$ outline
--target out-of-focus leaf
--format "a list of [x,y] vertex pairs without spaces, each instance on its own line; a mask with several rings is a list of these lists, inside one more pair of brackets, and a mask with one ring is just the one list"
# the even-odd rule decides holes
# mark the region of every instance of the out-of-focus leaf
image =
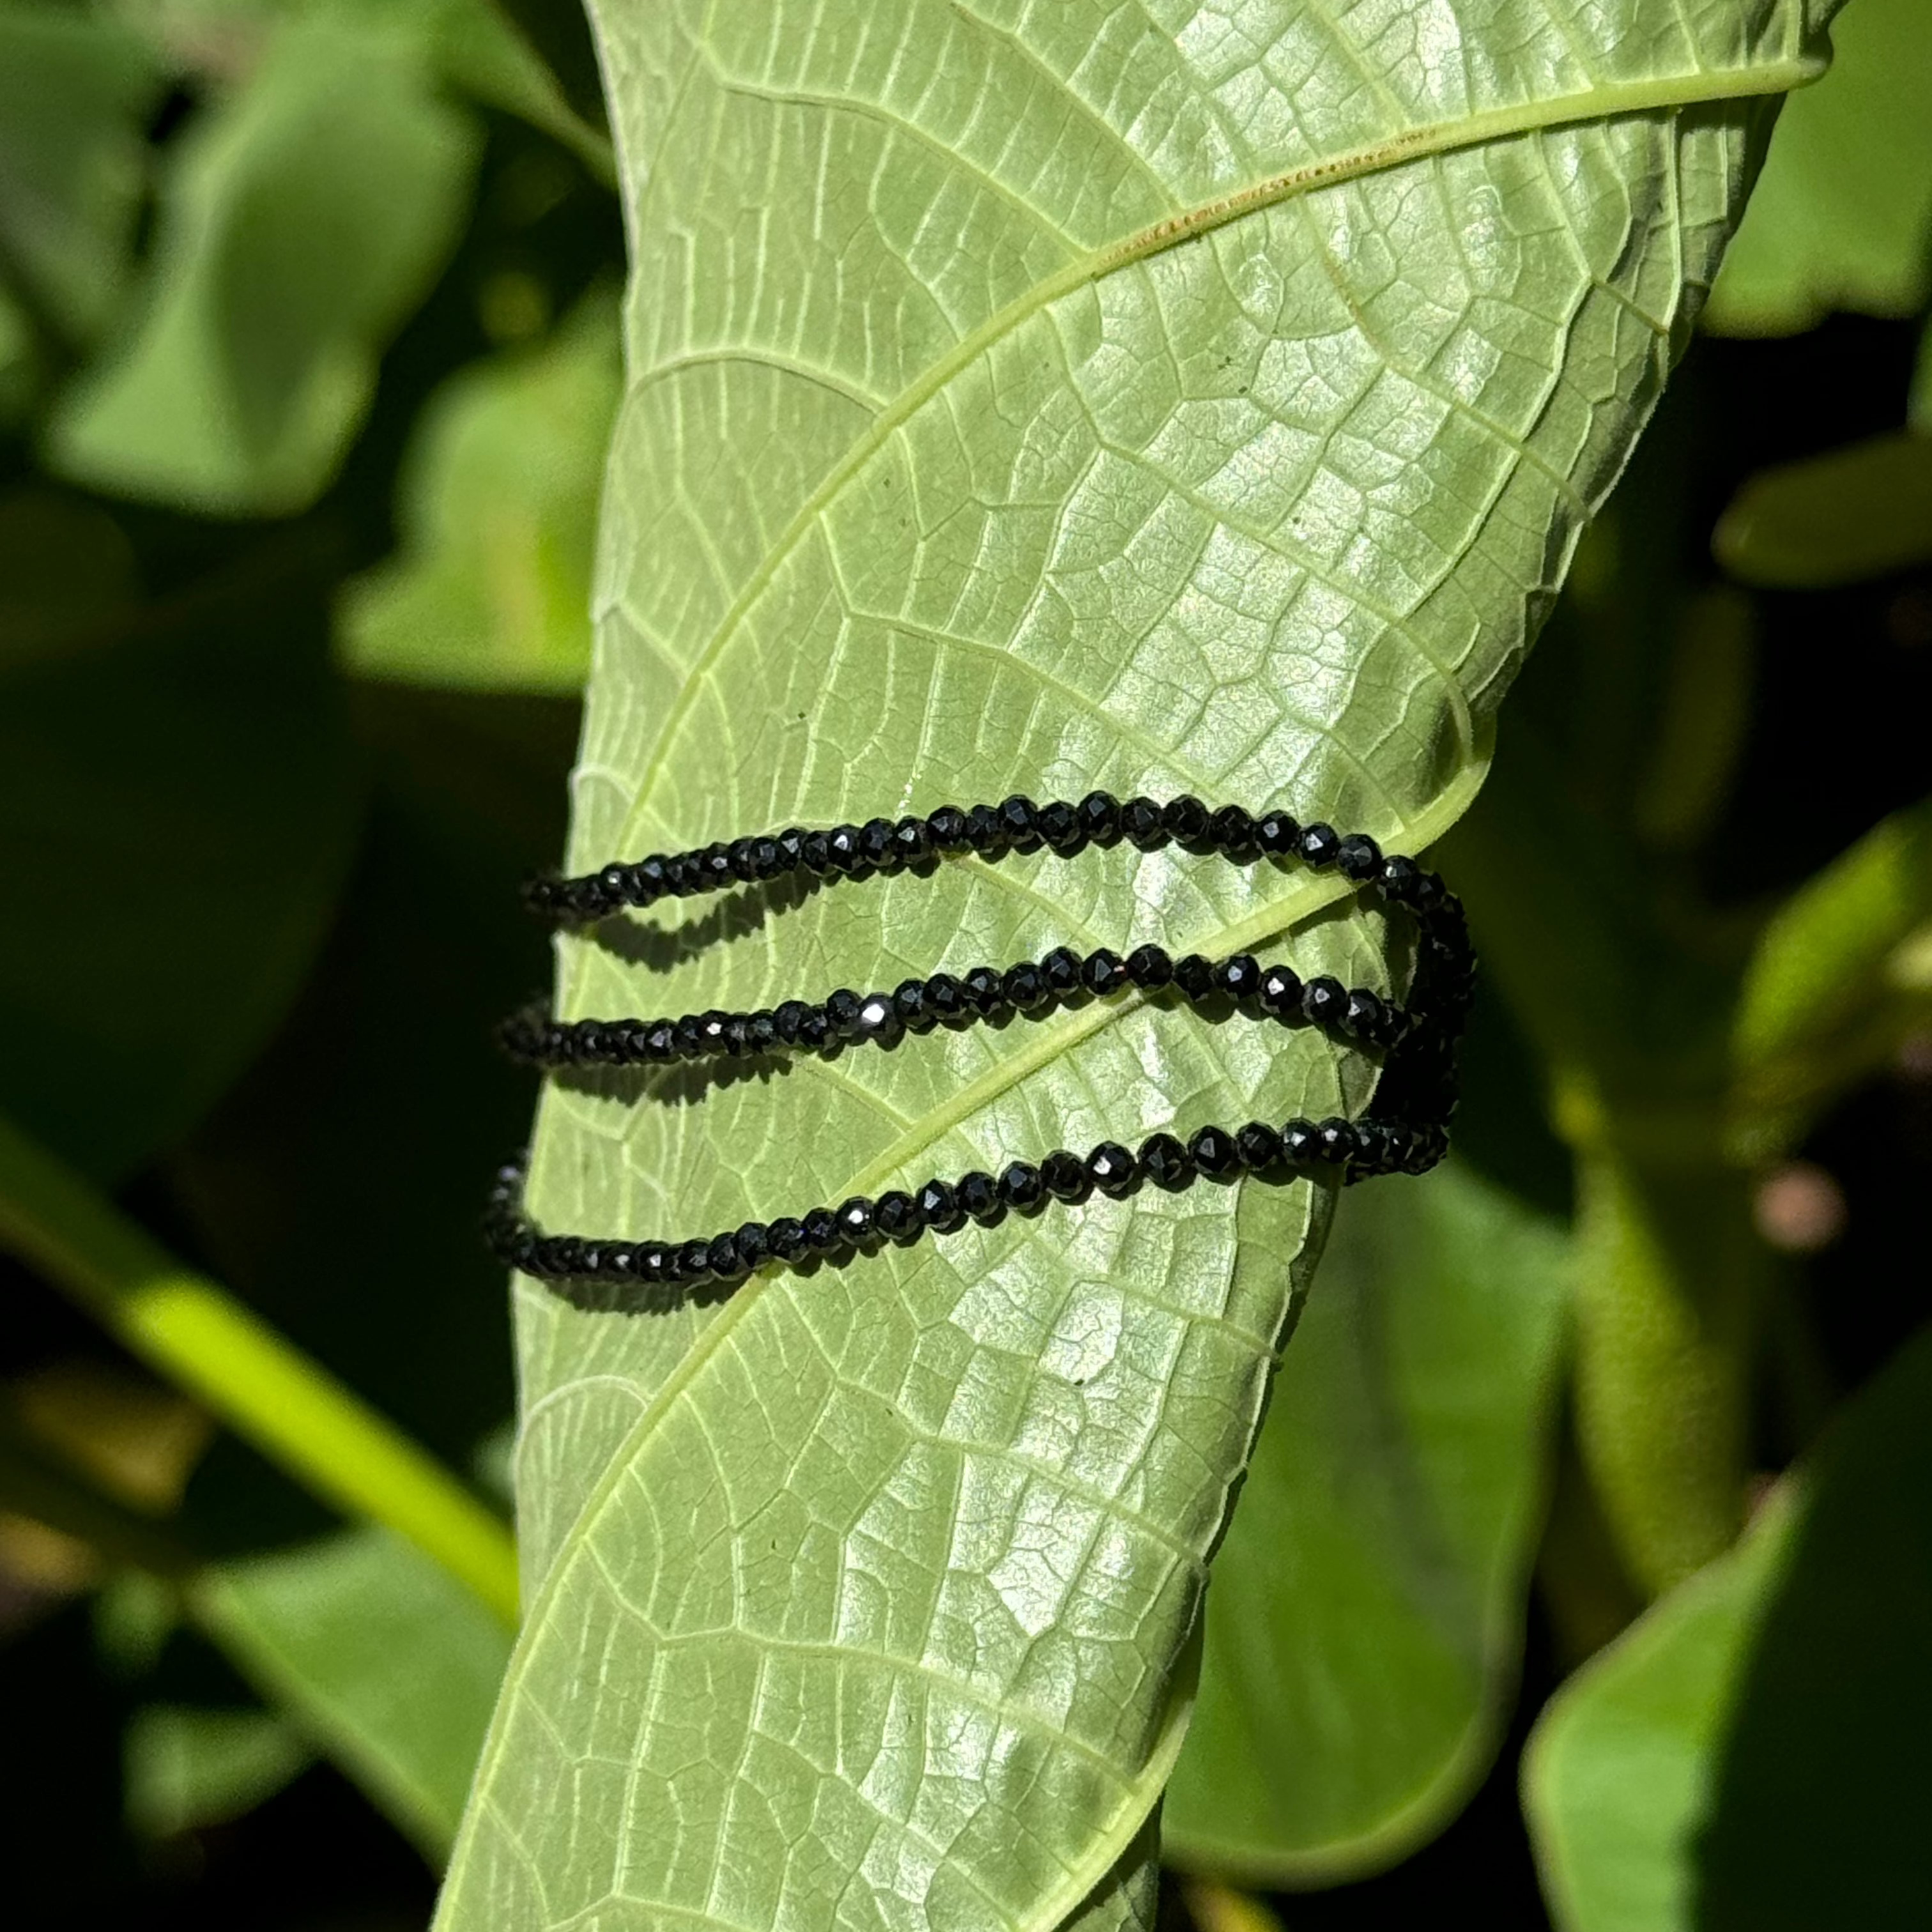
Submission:
[[124,1802],[129,1825],[142,1836],[159,1839],[239,1817],[282,1789],[314,1759],[310,1746],[286,1718],[266,1710],[154,1705],[142,1707],[130,1721],[124,1748]]
[[448,687],[572,692],[581,689],[590,662],[591,574],[596,506],[620,379],[615,302],[592,298],[541,351],[508,353],[461,372],[428,406],[401,484],[402,554],[347,586],[340,619],[343,656],[350,668],[368,676]]
[[[439,65],[451,82],[481,102],[520,117],[572,150],[600,181],[614,182],[614,161],[604,121],[593,64],[584,87],[569,87],[543,56],[560,43],[556,37],[545,34],[544,46],[535,46],[529,34],[530,8],[503,7],[496,0],[432,0],[434,43]],[[582,10],[576,0],[549,0],[556,11],[574,15],[578,38],[585,40]]]
[[137,35],[113,20],[79,10],[11,5],[0,8],[0,277],[13,276],[56,328],[73,340],[91,340],[106,323],[127,283],[138,203],[145,184],[147,150],[143,126],[165,83],[165,70]]
[[1891,1932],[1922,1922],[1932,1897],[1932,1854],[1924,1832],[1925,1742],[1932,1726],[1932,1333],[1922,1334],[1847,1409],[1736,1551],[1682,1586],[1558,1692],[1540,1721],[1526,1762],[1525,1795],[1546,1888],[1563,1932]]
[[511,1644],[508,1630],[476,1596],[408,1544],[384,1531],[366,1527],[296,1551],[223,1564],[190,1586],[191,1612],[252,1682],[363,1787],[434,1863],[442,1862],[454,1837]]
[[1344,1196],[1316,1284],[1283,1359],[1238,1511],[1213,1569],[1201,1683],[1190,1734],[1162,1807],[1165,1854],[1179,1864],[1271,1886],[1332,1883],[1392,1862],[1441,1828],[1485,1772],[1514,1688],[1569,1263],[1568,1244],[1556,1226],[1454,1163],[1423,1180],[1390,1182]]
[[1932,562],[1932,436],[1904,431],[1876,436],[1838,450],[1761,472],[1744,484],[1717,525],[1712,545],[1720,564],[1742,581],[1770,588],[1823,589],[1858,582]]
[[1755,641],[1751,602],[1743,592],[1720,586],[1688,600],[1679,620],[1652,758],[1635,802],[1635,827],[1653,850],[1686,852],[1697,844],[1719,815],[1744,748],[1750,727]]
[[166,184],[151,298],[137,332],[63,402],[48,435],[49,460],[62,473],[98,488],[224,514],[286,513],[310,502],[331,477],[368,404],[380,350],[433,280],[455,241],[478,142],[470,119],[434,95],[426,70],[404,38],[355,32],[321,14],[284,27],[238,91],[184,132]]
[[1726,334],[1777,334],[1808,328],[1834,308],[1904,316],[1922,307],[1932,287],[1932,28],[1923,0],[1860,0],[1833,22],[1834,63],[1826,79],[1786,103],[1749,208],[1725,260],[1706,314],[1706,326]]
[[1795,894],[1765,928],[1745,980],[1731,1042],[1736,1082],[1732,1130],[1745,1156],[1760,1160],[1788,1149],[1825,1102],[1882,1064],[1908,1030],[1924,1021],[1932,995],[1918,962],[1918,949],[1932,925],[1932,800],[1890,817]]
[[0,676],[26,660],[85,648],[125,627],[139,596],[136,562],[130,542],[112,516],[98,506],[69,494],[31,485],[0,498]]
[[211,608],[190,642],[139,638],[91,652],[0,668],[0,1107],[97,1178],[116,1178],[185,1130],[226,1086],[278,1022],[308,968],[347,866],[358,813],[359,782],[340,698],[313,650],[298,638],[256,634],[267,617]]
[[[578,865],[758,828],[1095,785],[1288,806],[1419,847],[1452,824],[1480,782],[1490,724],[1581,526],[1623,466],[1738,208],[1761,95],[1811,73],[1823,6],[1624,0],[1610,9],[1480,0],[1436,7],[1420,58],[1412,22],[1241,0],[1215,13],[1010,0],[773,0],[755,7],[598,6],[631,220],[627,384],[602,511],[598,638],[570,848]],[[1036,1928],[1147,1896],[1138,1852],[1186,1721],[1180,1661],[1288,1314],[1326,1232],[1328,1190],[1304,1185],[1141,1194],[745,1284],[723,1308],[626,1324],[522,1287],[519,1493],[532,1602],[440,1910],[451,1932],[593,1920]],[[782,1067],[695,1096],[657,1081],[550,1090],[532,1162],[532,1206],[556,1226],[626,1234],[717,1228],[1103,1137],[1366,1104],[1372,1077],[1358,1058],[1136,998]],[[1126,846],[878,879],[754,913],[711,947],[562,942],[559,1006],[568,1016],[742,1003],[1031,955],[1055,943],[1288,950],[1300,967],[1391,984],[1400,958],[1340,890],[1301,872],[1221,867]]]

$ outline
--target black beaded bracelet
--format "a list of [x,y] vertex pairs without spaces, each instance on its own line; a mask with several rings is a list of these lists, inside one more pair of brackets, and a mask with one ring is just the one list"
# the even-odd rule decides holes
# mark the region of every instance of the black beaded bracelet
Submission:
[[632,1240],[543,1233],[523,1214],[523,1162],[501,1169],[490,1198],[486,1232],[499,1259],[587,1311],[635,1312],[717,1294],[767,1264],[804,1268],[1064,1202],[1130,1194],[1145,1181],[1173,1190],[1198,1179],[1290,1179],[1325,1166],[1347,1183],[1385,1173],[1424,1172],[1442,1158],[1455,1100],[1455,1052],[1472,990],[1474,964],[1461,907],[1436,876],[1365,837],[1230,806],[1214,813],[1196,799],[1116,800],[1097,791],[1075,805],[1024,799],[820,832],[798,830],[604,868],[596,875],[535,881],[525,891],[534,910],[581,924],[628,907],[803,872],[828,879],[911,868],[969,850],[988,860],[1048,846],[1064,855],[1124,838],[1146,850],[1172,842],[1244,863],[1272,857],[1340,872],[1367,896],[1409,914],[1418,929],[1408,1004],[1238,954],[1216,962],[1144,945],[1127,956],[1058,948],[1039,961],[907,980],[892,992],[861,995],[842,988],[815,1004],[794,1000],[753,1012],[560,1022],[528,1012],[506,1023],[502,1037],[514,1057],[539,1066],[640,1065],[892,1042],[905,1031],[992,1020],[1085,998],[1172,988],[1196,1005],[1220,997],[1280,1022],[1310,1024],[1336,1040],[1384,1052],[1374,1112],[1358,1118],[1202,1127],[1186,1143],[1159,1132],[1133,1149],[1106,1141],[1082,1157],[1066,1150],[902,1190],[685,1240]]

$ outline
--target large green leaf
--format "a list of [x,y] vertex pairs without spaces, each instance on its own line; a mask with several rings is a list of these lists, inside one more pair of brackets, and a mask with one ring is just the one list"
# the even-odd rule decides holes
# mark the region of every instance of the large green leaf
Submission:
[[[571,849],[577,862],[779,824],[1096,784],[1288,803],[1418,847],[1453,820],[1480,780],[1491,717],[1586,518],[1623,464],[1735,215],[1760,96],[1811,73],[1814,10],[1767,4],[1475,6],[1340,23],[1251,0],[1226,8],[820,4],[719,10],[691,4],[597,10],[632,224],[626,396],[606,492],[596,657]],[[802,1278],[761,1276],[719,1310],[633,1324],[574,1314],[525,1285],[520,1496],[530,1606],[442,1904],[444,1924],[1054,1924],[1106,1880],[1109,1912],[1144,1909],[1144,1826],[1178,1749],[1186,1706],[1175,1667],[1329,1196],[1307,1185],[1104,1202]],[[1061,1143],[1365,1102],[1372,1070],[1317,1044],[1131,1000],[695,1090],[676,1080],[554,1090],[538,1133],[531,1199],[557,1226],[703,1229]],[[699,928],[715,944],[566,943],[562,1004],[571,1013],[745,1003],[1076,943],[1292,945],[1304,966],[1389,982],[1384,937],[1329,882],[1114,850],[857,885]]]
[[1200,1690],[1191,1729],[1162,1810],[1170,1860],[1271,1885],[1327,1883],[1392,1862],[1440,1827],[1486,1771],[1514,1689],[1569,1257],[1559,1230],[1454,1162],[1426,1178],[1354,1190],[1340,1206],[1318,1280],[1284,1358],[1232,1526],[1214,1561]]

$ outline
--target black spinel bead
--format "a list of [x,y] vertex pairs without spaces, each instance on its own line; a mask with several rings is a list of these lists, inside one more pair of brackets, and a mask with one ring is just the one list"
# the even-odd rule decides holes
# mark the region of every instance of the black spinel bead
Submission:
[[832,1252],[842,1245],[843,1239],[836,1214],[830,1208],[821,1206],[810,1210],[802,1219],[803,1235],[808,1250],[817,1255]]
[[703,1032],[703,1016],[686,1013],[674,1022],[674,1030],[676,1049],[680,1058],[688,1059],[699,1058],[706,1052]]
[[836,1222],[841,1239],[853,1246],[861,1246],[872,1239],[875,1232],[875,1210],[874,1203],[866,1197],[855,1196],[847,1199],[836,1211]]
[[1355,1173],[1364,1178],[1393,1172],[1394,1136],[1384,1122],[1365,1118],[1353,1124],[1358,1150],[1351,1165]]
[[1044,1196],[1045,1186],[1040,1168],[1033,1163],[1018,1160],[1009,1164],[1000,1173],[998,1184],[1001,1202],[1010,1208],[1022,1211],[1038,1205]]
[[1023,853],[1036,850],[1041,841],[1037,821],[1037,810],[1033,801],[1025,795],[1016,794],[1003,800],[998,808],[999,820],[1006,842],[1014,849]]
[[773,1018],[777,1038],[788,1046],[799,1044],[802,1028],[811,1009],[802,1000],[790,999],[782,1002],[774,1011]]
[[704,1054],[714,1054],[728,1050],[730,1016],[721,1010],[713,1009],[707,1011],[700,1017],[699,1033]]
[[1131,844],[1144,850],[1156,850],[1166,844],[1169,836],[1162,808],[1156,801],[1142,795],[1128,800],[1120,808],[1121,832]]
[[676,854],[665,856],[664,864],[666,890],[676,896],[688,896],[696,890],[694,874],[688,854]]
[[710,1241],[700,1238],[686,1241],[678,1250],[678,1270],[680,1278],[688,1281],[701,1281],[710,1274]]
[[1422,870],[1413,859],[1401,854],[1384,856],[1376,881],[1384,897],[1394,904],[1410,904]]
[[858,1032],[863,1001],[857,994],[848,988],[836,988],[823,1003],[823,1009],[832,1032],[840,1038],[851,1038]]
[[1144,1139],[1138,1150],[1138,1161],[1142,1171],[1162,1189],[1177,1190],[1186,1185],[1195,1177],[1195,1166],[1186,1148],[1172,1135],[1162,1131]]
[[1181,794],[1168,802],[1162,809],[1163,822],[1170,837],[1184,845],[1199,844],[1207,839],[1211,820],[1207,806],[1199,800],[1190,794]]
[[1229,804],[1214,813],[1210,826],[1214,843],[1230,859],[1250,857],[1256,850],[1256,825],[1252,816],[1240,805]]
[[1040,971],[1050,992],[1056,997],[1064,998],[1079,991],[1082,984],[1081,956],[1066,946],[1051,950],[1039,962]]
[[1330,1117],[1319,1123],[1316,1130],[1316,1139],[1322,1158],[1332,1164],[1342,1165],[1351,1160],[1359,1150],[1360,1144],[1352,1123],[1342,1117]]
[[881,817],[869,820],[860,829],[859,845],[864,864],[875,869],[885,866],[893,859],[896,827],[892,822]]
[[730,842],[729,848],[730,861],[734,877],[741,883],[754,882],[758,877],[756,841],[744,836]]
[[573,1058],[582,1062],[593,1063],[603,1059],[608,1048],[608,1031],[604,1022],[594,1019],[588,1019],[575,1023]]
[[932,856],[932,840],[926,823],[922,818],[910,815],[901,818],[895,827],[893,838],[893,856],[896,864],[911,867],[923,862]]
[[941,854],[958,854],[970,848],[966,814],[956,806],[946,806],[930,814],[926,821],[932,848]]
[[1021,1011],[1033,1010],[1042,1004],[1048,998],[1048,986],[1039,967],[1031,962],[1021,962],[1008,968],[1002,977],[1001,988],[1005,1003]]
[[892,1005],[896,1018],[904,1027],[916,1027],[929,1022],[934,1016],[928,1011],[926,982],[917,978],[908,978],[895,988],[892,996]]
[[981,856],[994,858],[1006,850],[1008,841],[998,807],[982,803],[974,806],[966,815],[966,837],[970,849]]
[[602,1278],[604,1274],[606,1250],[604,1244],[592,1242],[584,1244],[578,1258],[578,1273],[586,1280],[596,1280]]
[[830,833],[822,830],[806,832],[800,842],[800,861],[804,868],[814,874],[823,875],[832,870]]
[[971,969],[963,976],[962,985],[970,1006],[983,1016],[992,1017],[1005,1010],[1010,1004],[1005,994],[1004,976],[998,969],[982,965]]
[[941,973],[933,974],[926,982],[924,991],[926,1008],[934,1019],[943,1022],[955,1020],[964,1013],[968,1006],[968,994],[959,980],[949,974]]
[[905,1242],[917,1238],[923,1227],[917,1205],[912,1195],[901,1190],[891,1190],[879,1196],[874,1210],[874,1224],[878,1234],[893,1242]]
[[1286,1122],[1280,1135],[1283,1160],[1288,1165],[1304,1168],[1320,1159],[1316,1127],[1306,1118],[1297,1117]]
[[1097,790],[1089,793],[1081,801],[1077,809],[1082,829],[1089,841],[1104,845],[1113,842],[1120,833],[1120,806],[1111,794]]
[[1386,1028],[1388,1010],[1384,1001],[1371,990],[1358,988],[1348,992],[1342,1022],[1344,1030],[1353,1038],[1371,1044],[1381,1041]]
[[1072,1203],[1084,1199],[1092,1184],[1082,1160],[1066,1150],[1057,1150],[1048,1155],[1040,1165],[1041,1181],[1047,1192],[1060,1202]]
[[1077,854],[1086,843],[1086,834],[1075,805],[1064,800],[1055,800],[1040,808],[1035,815],[1037,830],[1048,846],[1059,855],[1070,856]]
[[958,1206],[968,1216],[981,1225],[992,1225],[999,1220],[1005,1210],[998,1185],[992,1176],[980,1170],[971,1170],[961,1178],[954,1190]]
[[800,1024],[797,1045],[808,1051],[817,1052],[825,1048],[834,1039],[834,1030],[830,1020],[822,1006],[809,1006]]
[[936,1233],[951,1232],[960,1226],[965,1216],[953,1186],[937,1178],[928,1181],[920,1190],[916,1199],[922,1225]]
[[701,871],[706,885],[714,889],[733,883],[735,876],[730,846],[721,841],[706,848],[702,855]]
[[789,868],[781,853],[777,840],[768,836],[762,836],[749,841],[752,848],[752,878],[760,881],[770,880]]
[[1307,982],[1304,988],[1301,1004],[1304,1016],[1312,1024],[1324,1028],[1337,1024],[1346,1014],[1348,990],[1335,978],[1324,974]]
[[1150,991],[1159,990],[1172,982],[1174,964],[1166,950],[1157,944],[1148,944],[1134,950],[1125,962],[1126,972],[1136,986]]
[[1300,1004],[1304,991],[1301,979],[1293,970],[1280,964],[1268,967],[1261,975],[1257,997],[1262,1011],[1276,1018],[1285,1019],[1300,1017]]
[[1088,992],[1097,997],[1106,997],[1118,991],[1128,983],[1126,969],[1119,956],[1109,949],[1100,948],[1087,956],[1080,968],[1081,982]]
[[1358,884],[1366,884],[1377,878],[1380,870],[1382,855],[1378,843],[1367,835],[1356,833],[1342,837],[1338,844],[1336,862],[1342,874]]
[[598,875],[598,886],[609,904],[614,908],[626,902],[631,868],[622,864],[614,863],[604,868]]
[[1272,1127],[1258,1121],[1251,1121],[1240,1130],[1235,1137],[1237,1148],[1244,1166],[1252,1172],[1263,1172],[1280,1162],[1282,1155],[1281,1136]]
[[1258,991],[1262,971],[1258,962],[1251,956],[1238,953],[1220,962],[1214,971],[1217,990],[1238,1001],[1252,998]]
[[750,1053],[762,1055],[769,1054],[778,1041],[775,1015],[769,1010],[760,1010],[748,1016],[746,1023],[746,1048]]
[[836,826],[827,835],[830,866],[833,871],[848,874],[862,869],[865,863],[860,828],[847,823]]
[[734,1238],[739,1258],[748,1272],[756,1270],[770,1258],[771,1251],[768,1230],[764,1224],[749,1220],[737,1229]]
[[809,1249],[803,1223],[794,1217],[784,1217],[771,1222],[766,1233],[771,1254],[780,1260],[790,1264],[803,1258]]
[[1235,1137],[1220,1126],[1208,1125],[1198,1130],[1188,1143],[1188,1150],[1196,1167],[1207,1177],[1220,1181],[1231,1179],[1240,1172],[1242,1163]]
[[889,1042],[898,1038],[902,1029],[892,997],[880,993],[873,993],[861,1001],[850,1036],[860,1040]]
[[1340,838],[1332,826],[1321,821],[1304,826],[1298,842],[1298,854],[1304,862],[1312,867],[1324,869],[1334,863],[1340,851]]
[[676,1250],[660,1242],[647,1242],[638,1245],[634,1272],[638,1281],[650,1286],[662,1286],[670,1280],[676,1266]]
[[751,1271],[738,1249],[735,1234],[727,1232],[716,1236],[710,1242],[708,1264],[711,1273],[718,1279],[726,1280],[740,1278]]
[[744,1057],[752,1051],[751,1040],[752,1016],[735,1015],[728,1018],[724,1030],[722,1043],[724,1052],[734,1057]]
[[788,871],[796,868],[806,863],[805,849],[809,836],[805,829],[794,826],[788,828],[778,834],[773,842],[778,856],[779,868]]
[[1214,965],[1201,954],[1189,954],[1175,963],[1174,968],[1174,984],[1191,1000],[1198,1001],[1210,997],[1215,990],[1215,976]]
[[1124,1146],[1109,1142],[1100,1144],[1089,1153],[1084,1164],[1088,1178],[1094,1186],[1105,1195],[1118,1198],[1130,1192],[1138,1175],[1138,1167],[1133,1156]]
[[630,876],[626,886],[625,896],[629,904],[639,908],[650,905],[663,894],[666,888],[666,865],[664,856],[653,854],[628,868]]

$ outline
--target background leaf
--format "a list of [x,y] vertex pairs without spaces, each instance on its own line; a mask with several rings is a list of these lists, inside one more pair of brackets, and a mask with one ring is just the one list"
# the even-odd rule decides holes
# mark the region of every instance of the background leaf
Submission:
[[[626,393],[604,513],[599,635],[571,848],[579,864],[784,823],[1094,784],[1270,800],[1420,846],[1454,819],[1481,776],[1489,721],[1588,512],[1612,482],[1688,324],[1740,191],[1756,106],[1698,104],[1787,86],[1809,70],[1804,14],[1766,5],[1442,19],[1464,57],[1444,63],[1258,4],[1183,32],[1088,7],[608,10],[597,15],[633,226]],[[451,1928],[664,1909],[734,1922],[1056,1922],[1139,1838],[1180,1735],[1173,1670],[1327,1201],[1306,1186],[1113,1203],[742,1290],[719,1312],[624,1324],[524,1292],[520,1500],[532,1600],[442,1906]],[[1101,1135],[1363,1103],[1371,1075],[1350,1058],[1134,1001],[697,1089],[674,1079],[554,1089],[538,1135],[532,1200],[552,1224],[629,1232],[712,1226]],[[1115,851],[842,889],[777,912],[755,894],[715,947],[635,930],[564,946],[560,1004],[571,1014],[745,1004],[1077,943],[1262,946],[1294,930],[1298,964],[1388,981],[1382,937],[1310,880]]]

